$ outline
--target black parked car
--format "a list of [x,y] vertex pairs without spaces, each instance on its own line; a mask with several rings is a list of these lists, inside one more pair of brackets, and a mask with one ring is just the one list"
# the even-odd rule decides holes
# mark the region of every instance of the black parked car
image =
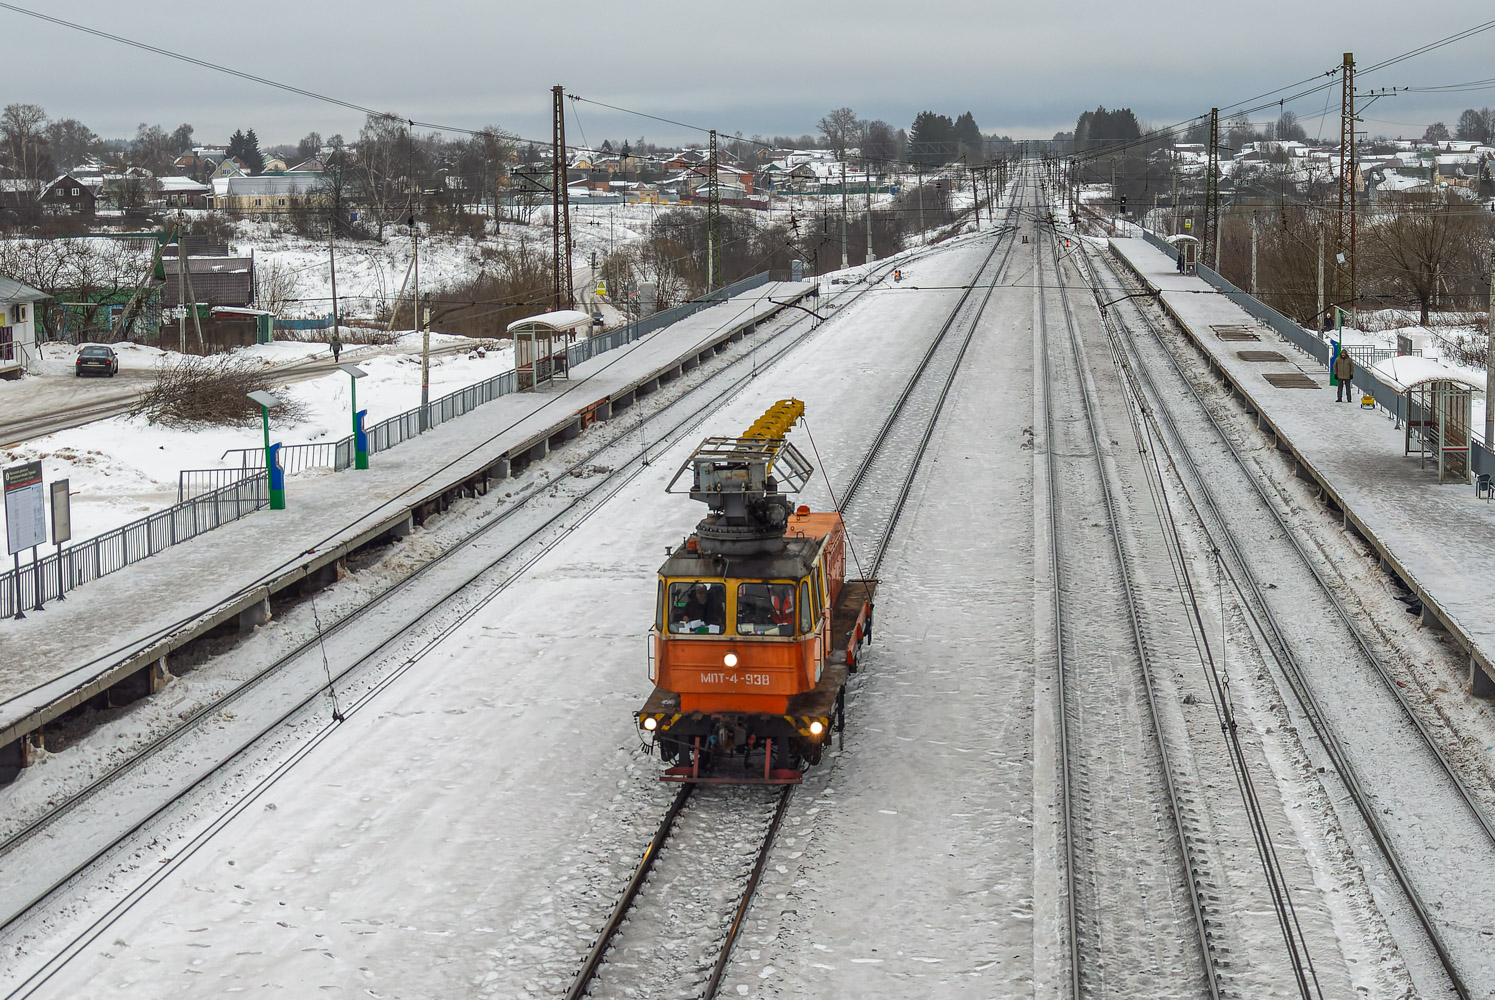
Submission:
[[91,345],[80,348],[75,363],[75,376],[80,377],[86,374],[113,377],[119,369],[119,358],[110,347],[99,345]]

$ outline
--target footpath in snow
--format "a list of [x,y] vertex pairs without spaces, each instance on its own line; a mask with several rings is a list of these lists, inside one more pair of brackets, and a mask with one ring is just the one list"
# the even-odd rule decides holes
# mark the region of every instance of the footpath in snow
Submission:
[[[1424,602],[1424,608],[1450,629],[1470,653],[1470,681],[1475,694],[1495,695],[1495,622],[1488,610],[1495,602],[1495,575],[1481,570],[1495,565],[1495,505],[1477,498],[1472,487],[1462,482],[1437,483],[1436,467],[1423,468],[1418,456],[1404,454],[1404,435],[1384,409],[1363,409],[1357,401],[1336,404],[1325,367],[1279,339],[1275,333],[1198,276],[1177,273],[1174,259],[1141,239],[1112,238],[1110,247],[1159,294],[1165,307],[1187,330],[1192,339],[1227,376],[1247,403],[1276,432],[1281,446],[1323,487],[1351,524]],[[1309,376],[1315,388],[1277,388],[1264,375],[1295,372]],[[1244,326],[1262,336],[1261,343],[1222,340],[1213,327]],[[1286,360],[1262,363],[1242,359],[1241,351],[1274,350]]]
[[22,621],[0,621],[0,745],[38,726],[63,706],[111,681],[122,665],[154,643],[308,561],[376,534],[427,495],[481,473],[515,449],[598,403],[623,394],[712,345],[746,322],[760,322],[813,291],[810,283],[770,282],[574,367],[570,379],[543,391],[504,395],[409,442],[376,455],[370,469],[289,479],[285,511],[263,510],[79,588]]

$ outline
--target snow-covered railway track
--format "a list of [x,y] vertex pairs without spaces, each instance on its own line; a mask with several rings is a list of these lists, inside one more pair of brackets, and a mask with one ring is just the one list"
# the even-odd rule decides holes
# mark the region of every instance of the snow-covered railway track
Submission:
[[[1428,993],[1447,988],[1464,998],[1495,995],[1495,897],[1468,888],[1484,881],[1495,860],[1495,826],[1488,811],[1449,759],[1436,719],[1424,718],[1402,692],[1377,636],[1368,635],[1295,526],[1283,514],[1284,497],[1272,491],[1202,395],[1151,310],[1135,304],[1128,309],[1146,335],[1130,339],[1138,374],[1170,434],[1169,450],[1184,481],[1194,514],[1216,546],[1245,604],[1258,645],[1292,695],[1332,772],[1329,784],[1345,824],[1363,823],[1364,836],[1351,839],[1373,842],[1415,919],[1448,984],[1419,983]],[[1141,285],[1131,276],[1109,286],[1135,293]],[[1333,650],[1332,669],[1309,669],[1324,662],[1321,650]],[[1249,551],[1238,542],[1251,538]]]
[[[552,480],[536,483],[445,551],[217,697],[86,784],[61,794],[30,816],[9,815],[0,840],[0,880],[8,887],[0,911],[0,939],[23,932],[27,919],[82,873],[117,855],[146,825],[160,821],[230,768],[259,757],[290,760],[337,724],[327,693],[330,683],[342,692],[344,715],[351,715],[389,683],[430,654],[446,636],[519,579],[535,563],[648,467],[643,460],[689,434],[769,365],[806,341],[806,320],[786,320],[777,332],[674,384],[677,397],[649,413],[642,406],[599,425],[587,437],[596,443]],[[852,302],[870,283],[847,298]],[[207,822],[204,837],[216,824]]]
[[[688,899],[724,894],[721,885],[741,876],[722,874],[722,830],[752,830],[754,821],[739,818],[707,826],[700,855],[671,863],[690,872],[662,876],[654,869],[667,842],[678,856],[681,839],[673,830],[694,786],[682,786],[571,985],[566,998],[642,996],[666,983],[681,996],[714,997],[776,832],[790,801],[793,785],[776,795],[777,806],[758,847],[756,859],[732,921],[724,931],[709,923],[700,932],[681,926],[683,914],[700,908]],[[874,578],[960,365],[991,297],[1014,256],[1014,222],[1022,207],[1014,200],[992,246],[909,377],[844,488],[836,495],[854,537],[876,539],[867,574]],[[760,788],[704,788],[696,792],[697,799],[727,793],[762,796]],[[663,884],[670,890],[641,905],[635,899],[645,885]],[[727,866],[746,856],[747,847],[739,841],[726,847]],[[972,304],[973,295],[984,288],[984,295]],[[709,972],[704,957],[714,953]],[[693,984],[704,982],[703,991],[694,991]]]
[[710,1000],[716,995],[734,943],[790,801],[793,787],[731,786],[701,787],[686,785],[681,788],[592,949],[566,993],[566,1000],[622,998],[670,994]]
[[[1012,221],[1021,212],[1021,201],[1014,201],[1007,209],[1006,222],[971,281],[946,318],[890,410],[844,490],[836,496],[853,542],[875,538],[876,544],[864,569],[866,575],[875,578],[947,397],[968,348],[989,303],[1013,259],[1015,242]],[[999,250],[1006,250],[993,267]]]
[[[1055,649],[1065,908],[1070,995],[1220,996],[1207,922],[1195,890],[1203,876],[1193,848],[1186,800],[1180,794],[1160,723],[1140,597],[1135,591],[1120,519],[1125,501],[1114,492],[1096,404],[1098,372],[1086,379],[1086,352],[1064,287],[1059,242],[1050,231],[1033,244],[1041,376]],[[1056,290],[1064,333],[1050,336],[1048,299]]]

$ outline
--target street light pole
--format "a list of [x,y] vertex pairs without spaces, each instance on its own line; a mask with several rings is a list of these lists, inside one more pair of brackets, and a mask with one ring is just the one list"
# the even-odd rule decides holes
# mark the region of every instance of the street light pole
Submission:
[[274,464],[269,434],[268,413],[270,409],[279,405],[279,399],[263,389],[248,393],[248,398],[260,406],[262,414],[262,422],[267,480],[267,487],[270,509],[277,510],[285,508],[285,503],[283,483]]
[[362,413],[357,409],[356,394],[356,383],[359,378],[364,377],[367,373],[356,365],[350,363],[337,366],[343,371],[350,375],[352,418],[352,428],[354,440],[354,469],[365,470],[369,468],[367,441],[361,423]]

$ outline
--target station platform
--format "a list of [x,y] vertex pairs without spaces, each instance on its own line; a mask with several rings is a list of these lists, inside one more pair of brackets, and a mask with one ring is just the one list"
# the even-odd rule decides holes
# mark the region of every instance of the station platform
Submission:
[[372,541],[399,537],[462,491],[486,491],[489,480],[502,479],[580,432],[592,420],[602,420],[744,337],[787,309],[784,321],[804,315],[792,306],[818,290],[809,282],[767,282],[573,367],[570,375],[539,391],[509,393],[374,457],[370,469],[288,477],[286,510],[264,509],[91,582],[19,620],[0,620],[0,782],[15,775],[48,722],[102,694],[119,703],[154,692],[169,679],[169,653],[218,627],[249,628],[268,619],[269,597],[289,587],[334,582],[349,553]]
[[[1495,504],[1476,497],[1474,488],[1461,480],[1439,484],[1435,461],[1424,468],[1417,454],[1404,455],[1404,432],[1386,410],[1361,408],[1357,391],[1352,402],[1336,403],[1326,368],[1200,277],[1177,272],[1174,258],[1140,238],[1113,238],[1110,248],[1160,296],[1161,302],[1234,391],[1265,434],[1294,459],[1299,477],[1316,484],[1343,515],[1346,526],[1365,539],[1382,561],[1423,603],[1423,621],[1445,629],[1467,653],[1471,692],[1486,698],[1495,694],[1495,586]],[[1241,339],[1243,329],[1260,339]]]

